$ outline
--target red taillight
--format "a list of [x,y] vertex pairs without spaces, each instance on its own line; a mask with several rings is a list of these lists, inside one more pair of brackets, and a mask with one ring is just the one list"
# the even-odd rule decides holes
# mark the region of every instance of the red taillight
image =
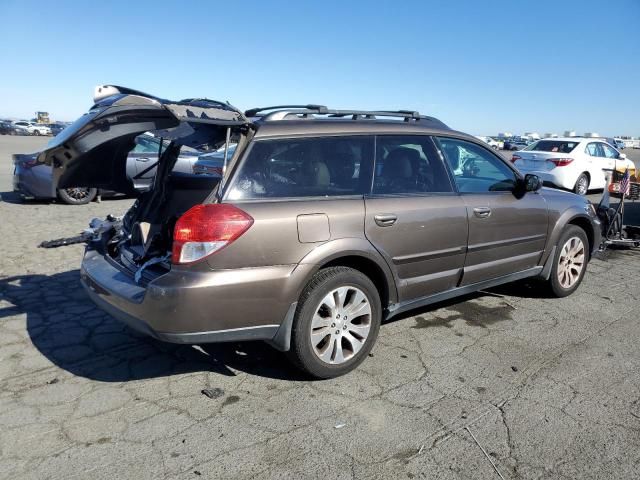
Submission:
[[23,160],[21,163],[21,166],[26,169],[30,169],[34,167],[39,163],[37,161],[34,157],[34,159],[27,160]]
[[511,162],[514,163],[518,160],[520,160],[522,157],[518,155],[514,154],[513,156],[512,154]]
[[205,165],[201,165],[195,164],[192,169],[194,174],[207,174],[217,176],[222,176],[222,167],[214,167]]
[[550,158],[546,160],[553,163],[558,167],[560,167],[569,165],[575,159],[571,158]]
[[183,264],[195,262],[223,248],[234,241],[247,231],[253,223],[253,218],[243,211],[229,204],[200,204],[193,207],[180,217],[176,223],[173,236],[172,263],[177,264]]

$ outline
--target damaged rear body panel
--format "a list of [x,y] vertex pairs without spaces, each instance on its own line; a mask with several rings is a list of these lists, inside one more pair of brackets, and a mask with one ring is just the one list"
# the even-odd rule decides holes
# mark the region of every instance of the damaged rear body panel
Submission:
[[[93,107],[57,137],[36,158],[37,162],[52,166],[57,189],[79,184],[124,192],[133,192],[131,181],[126,174],[126,161],[136,136],[148,131],[170,143],[158,158],[157,171],[150,189],[142,193],[122,218],[94,219],[89,229],[82,234],[87,246],[81,269],[81,279],[94,303],[134,328],[164,341],[193,343],[208,341],[253,338],[271,339],[290,305],[285,300],[287,293],[284,285],[290,277],[293,267],[273,267],[251,271],[241,278],[226,271],[214,272],[206,261],[188,265],[175,265],[171,259],[173,231],[177,219],[194,205],[219,202],[215,193],[221,178],[207,175],[193,175],[172,171],[183,146],[199,149],[219,148],[232,140],[239,145],[233,158],[246,146],[251,124],[241,112],[228,104],[207,99],[167,100],[124,87],[102,86],[96,88]],[[253,275],[266,296],[282,300],[271,315],[263,315],[263,303],[256,299],[252,316],[232,308]],[[211,313],[217,309],[228,309],[229,314],[212,328]],[[233,327],[244,322],[244,327],[239,329]],[[232,163],[230,154],[224,158]]]
[[96,89],[96,103],[88,112],[54,138],[48,147],[38,155],[37,162],[53,166],[54,188],[72,187],[76,185],[109,189],[125,193],[134,193],[134,188],[126,174],[127,155],[134,146],[134,137],[148,130],[178,146],[199,147],[218,144],[225,139],[227,128],[243,126],[249,122],[241,112],[228,104],[206,99],[190,99],[178,101],[165,100],[123,87],[103,86]]

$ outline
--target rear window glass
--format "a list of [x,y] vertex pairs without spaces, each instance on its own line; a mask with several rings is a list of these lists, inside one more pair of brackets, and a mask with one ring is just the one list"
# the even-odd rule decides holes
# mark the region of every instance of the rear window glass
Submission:
[[532,151],[540,151],[547,152],[568,153],[572,152],[579,143],[578,141],[545,140],[541,140],[526,148],[525,150]]
[[452,192],[453,189],[444,165],[432,145],[430,139],[426,136],[377,136],[375,174],[373,188],[373,194],[411,194]]
[[367,193],[370,188],[374,137],[355,136],[357,137],[334,137],[268,140],[255,142],[242,163],[229,189],[228,198],[234,200],[270,198],[334,196],[361,194]]

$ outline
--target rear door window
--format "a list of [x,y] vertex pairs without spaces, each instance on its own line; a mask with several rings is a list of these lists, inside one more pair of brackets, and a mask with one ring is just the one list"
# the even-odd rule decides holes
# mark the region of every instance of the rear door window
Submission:
[[160,145],[160,141],[148,136],[144,135],[136,137],[135,141],[136,145],[132,151],[135,153],[158,154]]
[[593,142],[588,144],[586,149],[588,154],[593,157],[604,157],[604,152],[601,147],[601,143]]
[[232,200],[272,198],[313,197],[329,197],[355,195],[362,195],[370,191],[373,160],[374,136],[335,136],[333,137],[295,138],[271,140],[259,140],[254,142],[235,174],[228,191],[227,197]]
[[376,141],[376,158],[373,194],[389,194],[393,195],[404,194],[448,193],[453,191],[452,185],[444,165],[438,155],[429,136],[377,136]]

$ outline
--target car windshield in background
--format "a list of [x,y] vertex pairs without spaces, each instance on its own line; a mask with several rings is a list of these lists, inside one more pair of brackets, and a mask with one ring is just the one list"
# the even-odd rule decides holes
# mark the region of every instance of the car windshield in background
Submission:
[[579,143],[578,141],[571,141],[549,140],[542,140],[533,144],[526,148],[526,150],[531,151],[536,151],[564,153],[568,153],[572,152]]

